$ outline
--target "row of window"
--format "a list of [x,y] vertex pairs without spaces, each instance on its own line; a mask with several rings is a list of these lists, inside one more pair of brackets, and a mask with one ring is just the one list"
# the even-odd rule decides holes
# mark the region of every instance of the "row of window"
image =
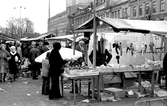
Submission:
[[67,21],[66,21],[59,23],[58,26],[62,26],[67,24]]
[[[117,18],[128,18],[128,8],[124,8],[121,10],[116,10],[112,12],[105,12],[107,13],[98,14],[99,17],[104,17]],[[122,11],[122,16],[121,14]]]
[[105,0],[97,0],[95,1],[97,6],[102,4],[105,3]]
[[74,19],[74,26],[77,26],[88,20],[92,17],[92,14],[87,14],[87,15],[75,18]]
[[54,22],[58,20],[60,20],[67,17],[67,15],[65,14],[63,15],[58,17],[52,20],[50,20],[50,22]]
[[[146,15],[150,14],[154,14],[157,13],[157,9],[158,3],[157,1],[154,1],[150,3],[146,3],[145,6],[145,13]],[[165,11],[165,0],[160,0],[160,9],[161,13],[163,11]],[[142,5],[139,5],[139,16],[142,16],[144,13],[144,4],[140,4]],[[133,17],[136,17],[137,15],[137,6],[134,6],[133,9]]]
[[53,28],[52,29],[51,27],[50,32],[56,33],[54,34],[62,33],[66,33],[66,28],[59,29]]
[[[139,6],[133,6],[132,9],[133,10],[132,13],[132,17],[137,17],[137,15],[138,13],[140,17],[141,16],[145,14],[146,14],[146,15],[150,13],[150,12],[154,14],[157,13],[158,9],[157,6],[158,8],[158,4],[159,2],[159,6],[160,12],[163,11],[165,11],[165,0],[160,0],[160,2],[154,1],[156,0],[153,0],[151,3],[139,4]],[[126,7],[119,10],[117,10],[110,12],[112,11],[106,12],[101,13],[103,14],[97,14],[101,17],[119,18],[124,18],[124,19],[129,17],[130,14],[129,11],[130,13],[129,9],[131,8]],[[88,20],[92,17],[92,14],[84,13],[86,14],[79,17],[74,17],[73,19],[73,23],[71,19],[71,21],[74,26],[75,27],[82,24],[83,23]],[[105,0],[96,0],[96,2],[98,1],[98,3],[102,3],[106,1]],[[61,25],[59,26],[64,25],[66,24],[67,26],[67,22],[63,22],[58,24]],[[58,32],[66,32],[66,29],[63,29]]]

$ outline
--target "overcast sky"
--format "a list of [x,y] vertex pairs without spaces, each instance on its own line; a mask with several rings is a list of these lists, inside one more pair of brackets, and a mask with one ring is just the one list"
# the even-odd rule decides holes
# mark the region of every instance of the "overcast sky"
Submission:
[[[1,3],[0,10],[0,26],[6,27],[6,20],[7,20],[11,17],[19,18],[20,16],[20,6],[27,8],[25,9],[21,8],[21,16],[22,18],[27,17],[34,23],[34,28],[36,32],[43,33],[47,32],[47,28],[48,10],[48,2],[49,0],[0,0],[0,5]],[[51,17],[63,11],[65,11],[66,7],[66,0],[50,0],[51,3],[50,8],[51,6]],[[15,7],[16,9],[13,8]]]

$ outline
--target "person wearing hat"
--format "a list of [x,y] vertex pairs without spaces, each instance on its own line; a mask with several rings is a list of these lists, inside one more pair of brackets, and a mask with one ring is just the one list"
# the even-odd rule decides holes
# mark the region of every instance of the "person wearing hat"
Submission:
[[20,61],[20,57],[16,50],[16,47],[15,46],[11,46],[10,49],[10,53],[11,59],[9,61],[9,72],[11,76],[11,82],[16,80],[14,79],[16,78],[19,71],[18,70],[17,62],[18,64]]

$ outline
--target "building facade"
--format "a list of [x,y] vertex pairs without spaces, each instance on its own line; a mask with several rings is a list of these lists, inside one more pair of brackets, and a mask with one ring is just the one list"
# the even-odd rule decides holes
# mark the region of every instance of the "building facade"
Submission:
[[130,0],[128,1],[129,3],[131,17],[130,15],[131,20],[132,19],[138,19],[153,20],[167,20],[167,0]]
[[[101,17],[117,18],[122,19],[130,19],[155,20],[167,20],[167,0],[96,0],[96,14]],[[75,13],[72,15],[73,19],[71,23],[73,22],[74,24],[74,28],[78,27],[80,25],[85,22],[93,16],[93,5],[92,7],[91,4],[87,8],[80,10],[79,10]]]
[[66,8],[69,7],[80,4],[89,4],[94,0],[66,0]]
[[73,33],[72,28],[73,30],[72,26],[73,27],[70,22],[70,15],[75,13],[80,9],[86,8],[89,3],[92,0],[83,0],[85,1],[79,0],[67,0],[66,3],[66,11],[64,11],[54,16],[49,19],[48,20],[48,32],[55,34],[57,36],[59,36]]
[[61,13],[54,16],[50,18],[50,23],[48,19],[48,25],[49,23],[48,27],[49,25],[48,30],[49,32],[55,34],[57,36],[65,35],[66,33],[67,26],[68,22],[67,11],[65,11]]
[[[130,17],[130,9],[128,4],[128,0],[96,0],[96,12],[97,16],[102,17],[114,18],[129,19]],[[93,2],[91,2],[86,8],[82,9],[81,9],[77,11],[73,14],[72,15],[72,19],[73,19],[71,23],[73,23],[74,27],[75,28],[82,24],[88,20],[93,16]]]
[[[116,18],[123,19],[152,20],[167,20],[167,0],[95,0],[96,4],[96,15],[98,15],[100,17]],[[89,5],[80,5],[82,4],[75,5],[78,3],[82,3],[79,1],[85,1],[83,0],[66,0],[71,2],[66,6],[68,6],[66,11],[59,14],[51,18],[50,21],[51,21],[49,29],[52,32],[60,33],[58,35],[66,34],[70,34],[73,33],[73,30],[88,20],[93,17],[93,4],[92,0],[86,0]],[[63,17],[64,15],[64,18],[57,18],[59,17]]]

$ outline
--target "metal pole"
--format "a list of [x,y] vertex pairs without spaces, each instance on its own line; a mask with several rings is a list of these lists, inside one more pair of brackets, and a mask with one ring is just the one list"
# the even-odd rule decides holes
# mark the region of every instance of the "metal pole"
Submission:
[[22,32],[22,23],[21,14],[21,10],[22,6],[21,5],[19,9],[20,9],[19,13],[20,11],[20,38],[21,40]]
[[[164,36],[162,36],[161,39],[161,46],[159,47],[163,47],[163,43],[164,45],[164,51],[165,49],[164,38]],[[162,60],[162,52],[160,52],[160,58],[158,59]],[[164,57],[165,55],[165,51],[164,52]],[[163,49],[162,48],[162,50],[163,50]]]
[[93,13],[94,18],[93,23],[93,33],[94,31],[93,40],[93,45],[94,43],[93,48],[93,68],[96,68],[96,47],[97,43],[96,45],[97,40],[96,33],[97,33],[97,29],[96,24],[97,26],[96,21],[96,2],[95,1],[97,0],[94,0],[94,4]]
[[50,25],[50,0],[49,0],[48,7],[48,33],[50,33],[49,27]]

